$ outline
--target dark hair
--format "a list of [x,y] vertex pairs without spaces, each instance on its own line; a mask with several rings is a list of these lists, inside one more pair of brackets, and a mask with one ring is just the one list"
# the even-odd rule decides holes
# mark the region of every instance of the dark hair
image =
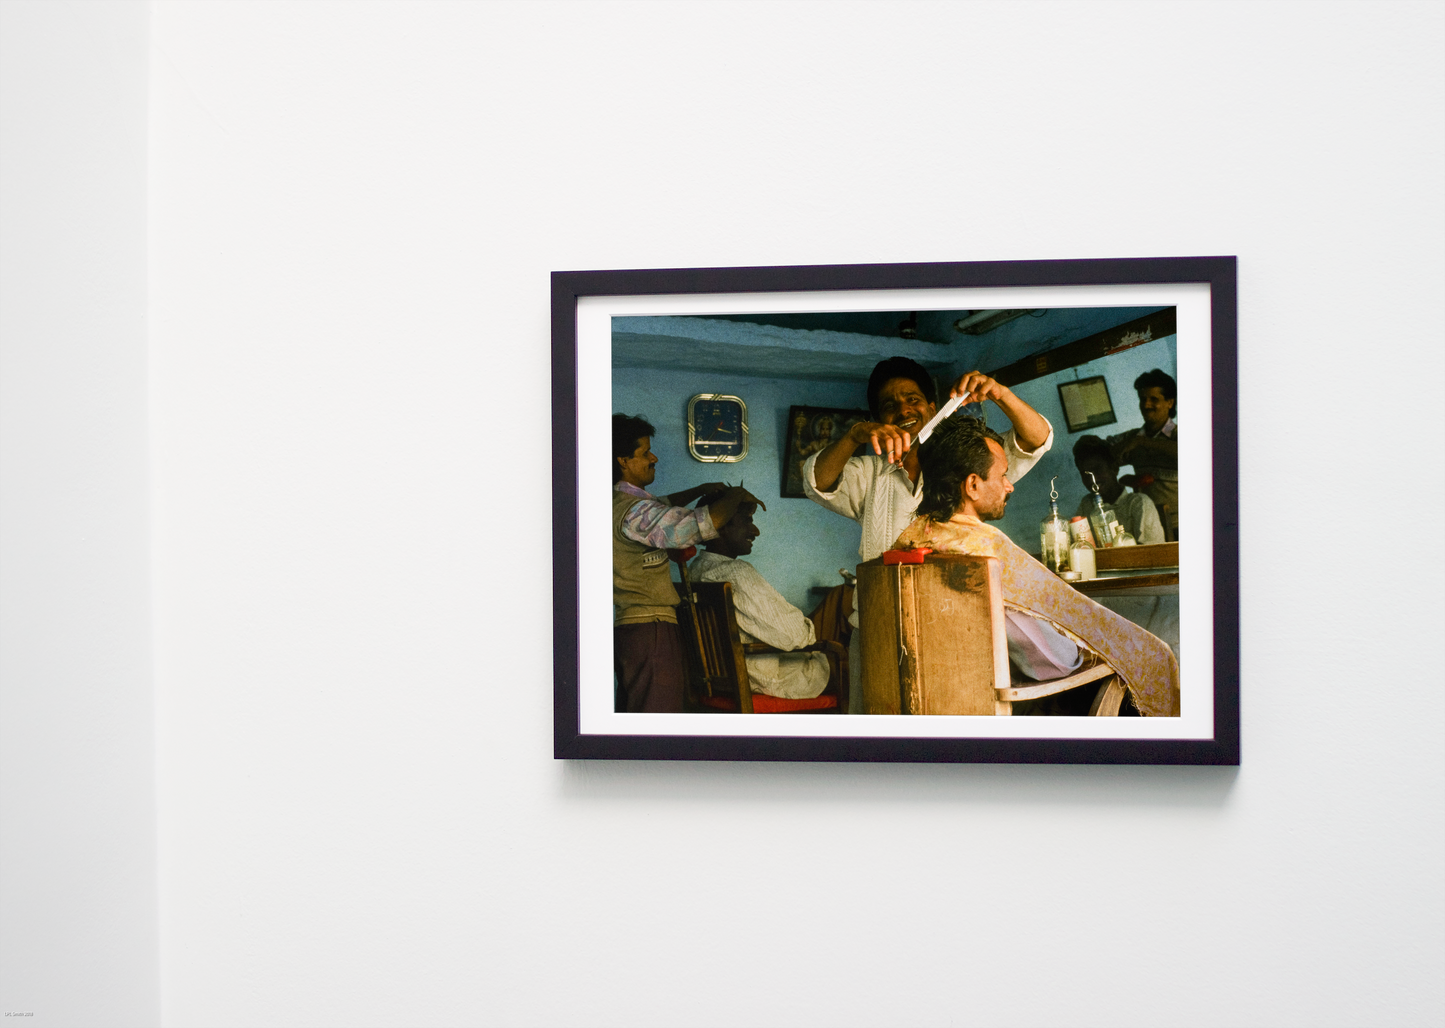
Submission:
[[930,404],[936,404],[936,388],[931,375],[921,364],[909,358],[901,356],[894,356],[878,363],[871,373],[867,388],[867,399],[869,410],[875,418],[878,413],[878,395],[884,385],[891,379],[902,378],[914,381]]
[[916,513],[937,522],[944,522],[953,516],[962,505],[962,488],[969,475],[976,474],[986,481],[993,466],[994,456],[988,445],[988,439],[1003,445],[1003,439],[981,419],[961,414],[955,414],[938,425],[928,440],[919,447],[919,463],[923,478],[922,498]]
[[1156,368],[1142,374],[1134,381],[1133,386],[1136,392],[1151,387],[1158,387],[1165,398],[1175,402],[1170,416],[1177,416],[1178,411],[1176,394],[1177,390],[1175,379],[1160,369]]
[[1077,440],[1073,448],[1073,458],[1077,466],[1080,461],[1095,457],[1100,459],[1117,470],[1119,466],[1106,442],[1098,436],[1092,435],[1084,435]]
[[613,483],[622,479],[622,469],[617,462],[619,458],[629,458],[635,455],[641,438],[654,436],[656,431],[653,425],[640,416],[615,413],[612,418]]

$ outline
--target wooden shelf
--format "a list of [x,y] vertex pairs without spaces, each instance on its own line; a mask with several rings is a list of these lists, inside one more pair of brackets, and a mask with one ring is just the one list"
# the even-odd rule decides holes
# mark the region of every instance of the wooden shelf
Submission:
[[1099,594],[1133,589],[1169,586],[1179,586],[1179,575],[1177,571],[1121,575],[1113,577],[1103,577],[1071,583],[1078,591],[1088,595]]
[[1178,542],[1129,546],[1095,550],[1096,567],[1098,571],[1144,568],[1176,568],[1179,564]]

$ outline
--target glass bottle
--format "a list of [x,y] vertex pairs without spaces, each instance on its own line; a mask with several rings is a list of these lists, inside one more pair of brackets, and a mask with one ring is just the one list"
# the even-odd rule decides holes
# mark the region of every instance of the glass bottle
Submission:
[[1058,505],[1058,495],[1054,486],[1055,478],[1051,479],[1050,502],[1050,514],[1040,524],[1041,542],[1041,560],[1049,570],[1056,573],[1069,570],[1070,535],[1068,525],[1059,514]]
[[1072,536],[1072,543],[1069,557],[1071,570],[1079,572],[1085,580],[1096,577],[1095,543],[1088,520],[1082,516],[1074,516],[1069,523]]
[[1092,473],[1089,473],[1095,487],[1090,494],[1093,509],[1089,513],[1088,518],[1094,537],[1097,548],[1109,548],[1117,546],[1122,527],[1119,523],[1114,512],[1106,509],[1103,499],[1098,489],[1097,482]]

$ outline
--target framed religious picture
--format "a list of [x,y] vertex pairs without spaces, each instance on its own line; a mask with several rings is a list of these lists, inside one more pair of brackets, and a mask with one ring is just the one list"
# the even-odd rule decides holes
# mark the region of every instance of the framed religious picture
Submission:
[[558,758],[1238,764],[1239,690],[1236,280],[1232,256],[926,264],[557,272],[553,274],[554,753]]
[[868,410],[847,409],[793,405],[788,410],[786,442],[783,448],[784,458],[780,494],[782,498],[804,498],[803,466],[810,457],[845,437],[855,424],[869,420]]

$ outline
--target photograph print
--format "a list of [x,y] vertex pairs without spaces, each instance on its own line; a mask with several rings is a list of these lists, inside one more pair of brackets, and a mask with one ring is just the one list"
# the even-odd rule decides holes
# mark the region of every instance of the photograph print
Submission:
[[[578,321],[578,346],[605,346],[609,379],[609,538],[590,555],[607,557],[612,616],[602,632],[600,590],[578,596],[595,623],[577,713],[601,738],[652,740],[651,755],[688,756],[687,737],[699,757],[725,739],[746,738],[786,759],[1030,759],[1031,740],[1076,741],[1076,759],[1121,759],[1131,748],[1163,754],[1158,742],[1216,739],[1213,515],[1211,286],[1119,283],[1105,286],[839,293],[821,305],[817,293],[676,298],[654,314],[641,297]],[[733,400],[750,443],[746,457],[723,466],[696,452],[698,398]],[[578,405],[579,424],[602,419],[594,402]],[[1196,419],[1180,438],[1181,407]],[[601,515],[590,494],[578,514]]]

